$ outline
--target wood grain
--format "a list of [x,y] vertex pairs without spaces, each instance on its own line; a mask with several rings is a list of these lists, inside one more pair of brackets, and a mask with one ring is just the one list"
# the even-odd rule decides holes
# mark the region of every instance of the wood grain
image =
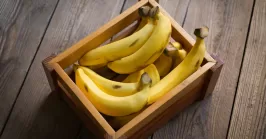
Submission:
[[212,95],[204,100],[193,105],[181,113],[164,127],[160,129],[153,135],[153,139],[162,139],[160,138],[169,139],[177,138],[188,139],[222,139],[226,138],[233,101],[239,75],[240,67],[247,34],[253,1],[249,0],[236,0],[232,1],[210,0],[191,0],[190,3],[184,25],[184,29],[194,38],[193,32],[195,28],[201,27],[203,25],[207,25],[210,29],[209,35],[206,39],[207,51],[216,55],[222,59],[225,63],[222,71],[214,91]]
[[239,81],[237,91],[233,112],[232,117],[231,124],[228,137],[230,139],[240,138],[245,139],[265,139],[266,137],[266,88],[266,46],[265,48],[266,40],[265,41],[266,33],[266,0],[256,0],[250,29],[249,33],[247,43],[243,64]]
[[59,3],[39,50],[29,71],[29,73],[26,79],[4,131],[1,139],[57,139],[62,138],[67,139],[71,139],[77,136],[81,123],[74,113],[65,103],[50,92],[50,88],[41,64],[41,61],[52,53],[63,51],[79,40],[98,28],[110,20],[119,13],[119,9],[121,9],[124,0],[117,0],[113,1],[105,0],[98,1],[84,0],[61,0]]
[[56,6],[57,0],[1,0],[0,3],[0,78],[1,76],[0,83],[0,136],[7,120],[10,112],[22,85],[27,74],[29,68],[36,52],[47,27],[52,14]]

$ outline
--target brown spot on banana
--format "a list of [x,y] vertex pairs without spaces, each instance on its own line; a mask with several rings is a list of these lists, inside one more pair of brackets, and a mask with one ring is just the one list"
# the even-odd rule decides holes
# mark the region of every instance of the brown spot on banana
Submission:
[[200,61],[198,60],[196,63],[195,67],[198,67],[198,65]]
[[135,45],[139,40],[140,39],[136,39],[133,43],[128,46],[131,47]]
[[87,85],[85,84],[84,83],[84,87],[87,93],[88,91],[89,93]]
[[119,85],[114,85],[112,86],[114,89],[118,89],[122,87]]
[[200,63],[201,60],[200,59],[196,62],[195,66],[196,68],[200,67],[201,61]]

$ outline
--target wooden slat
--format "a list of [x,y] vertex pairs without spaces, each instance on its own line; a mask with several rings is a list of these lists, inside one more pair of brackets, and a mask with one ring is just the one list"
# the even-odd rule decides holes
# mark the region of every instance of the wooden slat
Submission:
[[[123,0],[103,0],[99,1],[83,0],[61,0],[59,3],[42,43],[36,56],[15,105],[2,136],[1,139],[48,139],[71,139],[75,138],[81,125],[80,121],[74,113],[66,104],[64,101],[51,94],[49,85],[43,69],[41,65],[41,61],[52,53],[62,51],[69,47],[101,26],[109,21],[117,15],[118,15],[123,3]],[[35,9],[30,10],[32,15],[37,18],[42,18]],[[39,3],[46,2],[48,1],[38,1],[40,2],[34,1],[29,1],[29,3]],[[42,19],[37,22],[42,24],[43,20]],[[47,11],[45,9],[40,8],[40,11]],[[48,3],[44,6],[51,7]],[[39,27],[34,29],[39,32]],[[36,41],[34,38],[28,41]],[[28,23],[28,26],[32,26],[33,24]],[[25,10],[31,9],[28,6]],[[26,49],[24,51],[30,51],[32,50]]]
[[29,0],[25,1],[21,0],[1,0],[0,3],[0,78],[1,76],[0,83],[0,137],[6,121],[18,94],[25,77],[33,59],[39,44],[40,43],[55,7],[58,0]]
[[225,139],[227,134],[231,111],[240,69],[241,61],[245,44],[245,39],[246,39],[253,1],[251,0],[234,0],[230,1],[214,0],[191,0],[190,3],[184,25],[184,29],[194,38],[193,32],[196,27],[200,27],[203,25],[207,25],[210,30],[209,36],[206,39],[207,51],[216,55],[225,62],[216,86],[211,96],[185,110],[165,126],[159,130],[154,134],[153,139],[160,139],[162,138],[167,139],[178,138],[201,139]]
[[247,43],[243,64],[239,81],[236,97],[232,115],[231,124],[228,136],[228,139],[242,138],[255,139],[266,139],[266,76],[266,39],[265,41],[266,33],[266,0],[256,0],[250,29],[249,33]]

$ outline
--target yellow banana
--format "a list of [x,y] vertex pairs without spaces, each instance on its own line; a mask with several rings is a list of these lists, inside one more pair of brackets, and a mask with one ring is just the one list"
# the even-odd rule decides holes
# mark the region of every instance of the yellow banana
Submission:
[[86,67],[76,65],[74,65],[74,67],[76,66],[76,69],[79,68],[83,70],[86,75],[90,77],[97,86],[103,91],[109,94],[110,95],[122,97],[123,96],[128,96],[133,94],[137,92],[140,86],[139,84],[140,84],[138,80],[138,82],[130,83],[124,83],[110,80],[103,77],[99,75],[90,69]]
[[178,50],[183,49],[182,45],[178,42],[170,42],[170,45],[178,49]]
[[154,64],[156,67],[158,71],[161,78],[165,76],[170,72],[172,65],[172,57],[165,55],[167,54],[162,53],[160,57],[154,62]]
[[88,52],[83,56],[81,58],[78,63],[83,66],[87,66],[106,65],[109,61],[113,61],[124,57],[132,54],[140,48],[148,39],[152,33],[153,31],[154,26],[153,19],[149,18],[147,24],[138,31],[129,36],[122,39],[105,45],[100,47],[98,47]]
[[183,81],[193,73],[199,68],[203,60],[205,53],[205,45],[204,38],[207,37],[208,33],[208,29],[207,27],[203,27],[199,29],[195,29],[194,33],[196,36],[196,42],[191,50],[182,62],[166,76],[159,82],[155,85],[156,86],[151,87],[149,96],[148,100],[148,104],[151,104],[157,100]]
[[178,42],[171,42],[171,45],[175,47],[176,49],[177,47],[177,50],[174,57],[175,58],[174,62],[175,60],[173,67],[175,67],[181,63],[182,61],[186,57],[187,53],[185,49],[183,49],[182,45]]
[[142,87],[141,91],[138,92],[132,95],[123,97],[119,97],[110,95],[104,92],[94,83],[90,77],[85,74],[83,69],[79,68],[78,68],[75,73],[76,79],[76,83],[77,85],[99,112],[109,116],[125,116],[139,111],[145,106],[147,102],[148,94],[151,82],[151,80],[147,74],[145,72],[142,76],[141,82]]
[[118,73],[123,74],[128,74],[142,69],[148,65],[151,64],[160,56],[168,42],[171,35],[171,23],[169,19],[160,12],[159,11],[156,15],[156,26],[150,37],[141,48],[134,53],[130,55],[115,61],[108,63],[107,66],[112,70]]
[[152,81],[151,87],[152,86],[153,86],[160,81],[160,76],[158,71],[155,65],[154,64],[150,64],[150,65],[143,69],[133,73],[129,75],[128,76],[125,80],[122,81],[124,82],[128,82],[126,83],[135,82],[139,82],[140,79],[142,74],[145,72],[148,74]]
[[127,83],[138,82],[140,80],[141,76],[144,72],[143,68],[142,70],[137,71],[128,75],[123,81],[123,82]]

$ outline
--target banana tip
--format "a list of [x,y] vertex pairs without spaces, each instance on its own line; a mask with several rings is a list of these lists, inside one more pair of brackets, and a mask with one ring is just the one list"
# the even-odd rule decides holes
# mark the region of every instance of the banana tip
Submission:
[[159,12],[159,7],[157,5],[155,8],[154,6],[151,10],[150,8],[149,15],[150,17],[155,18],[155,17]]
[[74,62],[73,67],[74,72],[78,69],[80,65],[79,65],[75,63]]
[[152,82],[151,78],[150,77],[147,72],[144,72],[141,77],[143,84],[151,84]]
[[143,6],[141,7],[140,7],[138,11],[139,15],[143,17],[147,17],[149,14],[151,8],[148,6]]
[[208,36],[209,32],[209,28],[207,26],[203,26],[203,27],[195,29],[194,34],[198,37],[203,39]]

